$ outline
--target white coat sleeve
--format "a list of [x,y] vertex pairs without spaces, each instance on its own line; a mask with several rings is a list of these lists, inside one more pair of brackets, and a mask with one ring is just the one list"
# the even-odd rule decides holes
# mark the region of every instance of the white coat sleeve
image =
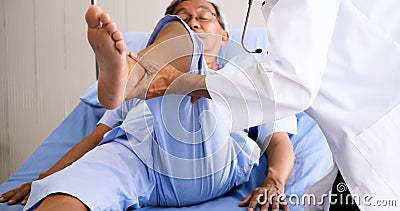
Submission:
[[225,68],[232,69],[215,74],[206,76],[206,86],[221,115],[230,129],[234,131],[282,118],[303,111],[309,107],[318,92],[327,62],[327,55],[338,11],[340,0],[331,0],[327,1],[315,0],[269,0],[262,8],[266,22],[269,44],[269,53],[263,61],[259,62],[250,56],[234,58]]

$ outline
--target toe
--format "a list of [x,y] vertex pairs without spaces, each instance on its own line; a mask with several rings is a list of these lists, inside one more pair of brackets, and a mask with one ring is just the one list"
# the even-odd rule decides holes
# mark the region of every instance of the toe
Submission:
[[88,25],[88,27],[93,28],[95,28],[99,26],[100,24],[100,16],[102,12],[100,8],[99,7],[95,5],[91,5],[88,9],[85,16],[86,21]]
[[112,36],[113,40],[116,42],[122,40],[123,40],[123,36],[121,32],[119,31],[117,31],[113,33]]
[[112,34],[118,31],[118,30],[117,26],[115,22],[110,22],[106,25],[106,29],[110,35],[111,34]]
[[119,51],[121,53],[125,53],[126,51],[126,46],[124,41],[123,40],[119,40],[121,41],[117,41],[115,44],[115,46]]
[[100,20],[102,23],[108,25],[111,20],[110,15],[106,12],[102,12],[100,15]]

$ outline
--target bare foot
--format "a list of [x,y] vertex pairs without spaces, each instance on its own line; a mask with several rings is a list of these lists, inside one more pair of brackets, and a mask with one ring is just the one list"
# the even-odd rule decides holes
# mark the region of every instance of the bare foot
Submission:
[[[109,15],[101,10],[97,5],[91,5],[86,13],[86,21],[88,25],[88,40],[96,56],[96,59],[99,66],[98,91],[98,97],[101,104],[107,109],[113,109],[120,105],[122,101],[134,98],[146,99],[161,96],[163,95],[170,84],[178,77],[190,69],[191,59],[191,55],[193,51],[193,47],[191,39],[187,31],[181,23],[175,22],[170,23],[157,37],[154,43],[146,48],[139,52],[140,58],[126,55],[126,46],[122,34],[117,28],[116,24],[112,22]],[[162,68],[171,65],[175,68]]]
[[97,5],[91,5],[86,12],[86,21],[88,25],[88,40],[95,54],[99,68],[98,89],[98,95],[100,103],[107,109],[113,109],[120,105],[124,99],[124,94],[125,88],[128,78],[129,70],[129,66],[126,54],[126,46],[121,32],[117,28],[116,24],[112,22],[109,15],[101,10]]

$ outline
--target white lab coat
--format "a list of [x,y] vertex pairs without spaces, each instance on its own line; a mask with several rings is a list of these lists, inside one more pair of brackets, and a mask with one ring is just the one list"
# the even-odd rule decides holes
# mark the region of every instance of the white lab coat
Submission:
[[[258,63],[251,59],[240,58],[232,61],[244,71],[206,76],[206,84],[211,96],[218,105],[220,111],[226,119],[232,130],[236,130],[293,114],[304,110],[318,122],[326,136],[337,166],[341,172],[352,194],[356,194],[361,197],[361,210],[400,210],[400,163],[397,159],[400,152],[400,25],[400,0],[384,0],[380,1],[366,0],[269,0],[262,8],[266,21],[269,43],[269,53],[263,62]],[[332,185],[334,177],[330,176],[331,182],[320,182],[326,186]],[[392,203],[398,206],[379,206],[385,202]],[[225,68],[234,68],[233,64]]]

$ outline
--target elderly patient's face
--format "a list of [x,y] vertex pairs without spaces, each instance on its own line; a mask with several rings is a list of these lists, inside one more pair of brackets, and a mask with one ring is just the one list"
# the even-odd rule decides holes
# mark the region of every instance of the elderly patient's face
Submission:
[[197,33],[202,41],[204,46],[204,52],[208,54],[212,54],[217,55],[221,47],[226,44],[229,38],[228,33],[222,28],[217,19],[215,9],[212,4],[204,0],[187,0],[182,2],[175,8],[174,13],[183,19],[195,33]]

